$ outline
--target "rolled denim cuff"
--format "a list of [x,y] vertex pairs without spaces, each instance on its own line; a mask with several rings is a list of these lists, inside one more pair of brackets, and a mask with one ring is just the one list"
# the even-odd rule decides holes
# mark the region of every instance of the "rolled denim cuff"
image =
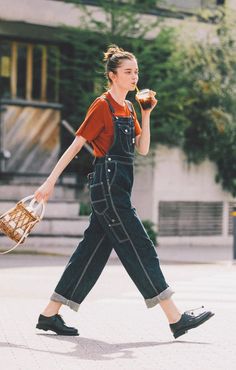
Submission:
[[174,291],[169,287],[163,291],[158,295],[152,298],[146,299],[145,300],[145,301],[147,308],[151,308],[155,306],[161,302],[162,301],[170,298],[174,293]]
[[53,301],[62,303],[62,304],[67,306],[73,310],[77,312],[79,309],[80,304],[79,304],[76,302],[69,300],[61,295],[55,292],[54,292],[51,297],[50,299]]

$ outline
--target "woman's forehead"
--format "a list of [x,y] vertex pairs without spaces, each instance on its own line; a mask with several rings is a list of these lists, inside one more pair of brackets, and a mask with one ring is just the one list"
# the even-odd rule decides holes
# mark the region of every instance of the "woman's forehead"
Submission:
[[138,67],[137,60],[135,59],[129,60],[131,59],[124,59],[119,67],[120,68],[124,69],[122,70],[129,69],[138,69]]

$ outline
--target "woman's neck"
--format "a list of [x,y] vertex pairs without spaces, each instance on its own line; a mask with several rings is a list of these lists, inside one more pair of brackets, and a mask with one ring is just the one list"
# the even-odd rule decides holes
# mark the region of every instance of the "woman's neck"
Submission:
[[127,93],[127,92],[122,90],[122,91],[112,86],[108,91],[110,93],[112,97],[119,105],[124,106],[125,106],[125,101]]

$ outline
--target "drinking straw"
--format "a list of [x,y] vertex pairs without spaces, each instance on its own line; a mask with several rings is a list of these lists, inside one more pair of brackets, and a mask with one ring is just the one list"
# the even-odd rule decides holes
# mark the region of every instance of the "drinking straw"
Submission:
[[136,84],[135,88],[138,94],[140,91],[137,86]]

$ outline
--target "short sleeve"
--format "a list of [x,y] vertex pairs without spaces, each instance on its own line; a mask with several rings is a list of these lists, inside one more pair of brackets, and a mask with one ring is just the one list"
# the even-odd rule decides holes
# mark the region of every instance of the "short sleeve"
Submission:
[[93,141],[100,133],[104,128],[105,124],[104,119],[104,103],[102,99],[98,98],[92,103],[92,104],[89,108],[84,121],[76,132],[76,136],[81,136],[87,140],[89,142]]

